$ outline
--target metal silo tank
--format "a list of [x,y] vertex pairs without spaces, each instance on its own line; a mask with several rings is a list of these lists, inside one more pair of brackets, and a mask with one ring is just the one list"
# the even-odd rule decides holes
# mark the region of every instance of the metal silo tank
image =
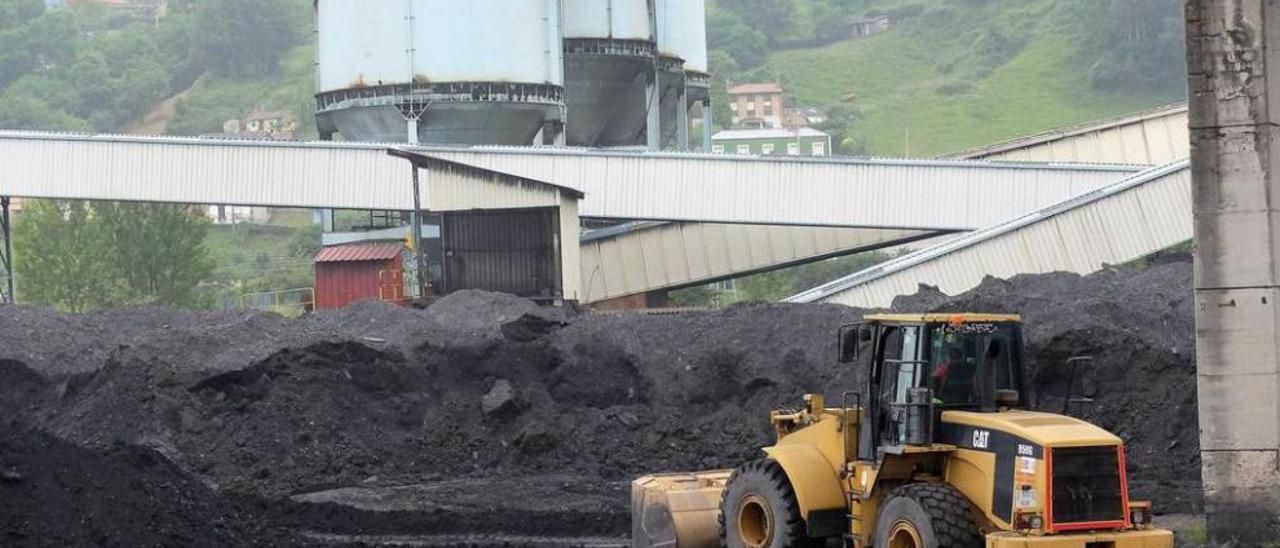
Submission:
[[[390,142],[405,142],[413,135],[421,143],[529,145],[547,121],[561,121],[564,112],[561,0],[393,0],[379,3],[365,0],[316,0],[317,54],[317,121],[323,133],[341,132],[347,140]],[[417,119],[417,132],[411,131],[410,119]]]
[[689,108],[694,104],[708,99],[707,84],[707,61],[705,0],[657,0],[657,7],[659,63],[659,91],[661,99],[660,109],[663,147],[687,148],[688,116]]
[[566,131],[567,143],[572,146],[598,146],[605,147],[643,145],[646,116],[646,88],[651,77],[655,55],[655,36],[649,0],[564,0],[565,39],[564,44],[567,118]]
[[685,60],[684,66],[689,93],[690,106],[695,103],[709,99],[709,74],[705,0],[685,0],[680,4],[685,16],[681,17],[682,29],[682,38],[679,55]]

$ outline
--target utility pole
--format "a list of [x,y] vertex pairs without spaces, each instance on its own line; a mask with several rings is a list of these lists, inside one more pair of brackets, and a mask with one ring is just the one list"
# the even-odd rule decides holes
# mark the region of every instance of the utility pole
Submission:
[[1237,541],[1242,546],[1260,546],[1280,537],[1280,242],[1280,108],[1280,4],[1273,1],[1191,0],[1186,4],[1192,180],[1195,232],[1195,318],[1201,470],[1208,529],[1211,538]]

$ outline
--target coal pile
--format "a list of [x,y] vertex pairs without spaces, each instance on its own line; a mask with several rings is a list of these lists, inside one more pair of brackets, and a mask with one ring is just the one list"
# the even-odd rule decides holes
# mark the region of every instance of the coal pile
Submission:
[[[0,309],[0,409],[8,419],[0,457],[17,461],[55,446],[70,459],[92,463],[109,499],[155,498],[176,544],[313,541],[320,535],[357,535],[503,526],[502,534],[623,536],[627,533],[626,480],[647,472],[730,467],[755,456],[773,437],[766,417],[769,409],[798,406],[801,394],[861,389],[860,372],[836,363],[835,327],[858,319],[863,311],[828,305],[741,305],[721,311],[665,315],[584,313],[539,307],[511,296],[463,291],[420,310],[371,303],[294,320],[258,313],[191,314],[157,309],[123,310],[77,316],[23,308]],[[989,281],[971,293],[951,298],[927,290],[894,304],[902,309],[1016,311],[1027,317],[1037,401],[1044,408],[1060,406],[1066,383],[1059,364],[1071,355],[1092,354],[1098,359],[1083,383],[1096,402],[1089,417],[1127,438],[1136,496],[1154,496],[1165,510],[1191,510],[1199,504],[1189,259],[1182,257],[1141,270],[1112,270],[1088,277],[1053,275]],[[79,504],[70,516],[14,514],[33,489],[63,502],[90,500],[57,482],[0,483],[2,519],[23,519],[28,531],[50,530],[69,518],[101,523],[113,516],[104,505]],[[64,544],[140,544],[130,531],[105,529],[67,536]],[[216,517],[219,528],[194,526]],[[286,530],[314,536],[289,538]]]

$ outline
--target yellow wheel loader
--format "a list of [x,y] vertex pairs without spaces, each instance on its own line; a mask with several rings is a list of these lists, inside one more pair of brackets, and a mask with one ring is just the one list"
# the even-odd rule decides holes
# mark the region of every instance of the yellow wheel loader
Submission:
[[[764,449],[764,457],[733,470],[648,476],[633,482],[633,545],[687,548],[709,546],[768,548],[832,545],[885,548],[1172,548],[1173,533],[1153,528],[1151,504],[1129,499],[1123,441],[1103,429],[1067,415],[1028,411],[1020,317],[1009,314],[927,314],[923,315],[875,315],[840,329],[840,362],[867,368],[865,391],[844,393],[840,406],[828,407],[823,396],[807,395],[803,409],[771,412],[778,443]],[[1068,394],[1067,403],[1088,403]],[[1083,359],[1068,361],[1073,369]]]

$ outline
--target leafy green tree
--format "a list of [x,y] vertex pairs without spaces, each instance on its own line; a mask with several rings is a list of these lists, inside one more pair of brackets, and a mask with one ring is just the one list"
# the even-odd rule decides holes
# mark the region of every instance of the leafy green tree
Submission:
[[[37,95],[26,93],[14,93],[10,91],[0,95],[0,128],[9,129],[53,131],[78,131],[85,132],[93,130],[88,122],[68,112],[60,105],[64,104],[56,99],[42,98]],[[56,90],[69,88],[62,87],[50,88]]]
[[0,0],[0,30],[4,30],[19,27],[40,16],[46,10],[42,0]]
[[29,23],[39,17],[44,10],[43,2],[39,0],[0,0],[0,88],[36,67],[37,56],[29,49],[30,30]]
[[22,302],[44,305],[71,312],[82,312],[109,303],[116,292],[116,279],[104,271],[108,250],[104,244],[103,235],[93,221],[92,210],[86,202],[33,201],[26,205],[18,222],[14,226],[17,297]]
[[713,113],[713,123],[719,128],[727,128],[731,126],[733,113],[730,107],[730,100],[728,93],[729,76],[737,72],[737,64],[733,57],[723,51],[714,50],[709,53],[709,68],[711,75],[709,84]]
[[47,67],[64,67],[74,62],[80,43],[80,34],[73,14],[70,10],[54,9],[32,21],[27,29],[26,45],[29,49],[28,53],[36,58],[40,65]]
[[1090,10],[1080,6],[1071,6],[1075,21],[1083,26],[1089,38],[1086,53],[1092,60],[1089,70],[1089,81],[1097,89],[1153,92],[1170,95],[1180,95],[1185,92],[1185,38],[1182,0],[1101,0],[1087,3]]
[[211,275],[214,265],[204,244],[210,221],[187,206],[170,204],[102,203],[95,205],[96,220],[109,251],[106,263],[107,271],[121,282],[126,291],[124,298],[129,302],[141,302],[183,307],[198,307],[205,304],[196,290],[199,284]]
[[767,35],[744,22],[735,12],[710,6],[708,10],[707,21],[708,43],[709,49],[723,52],[729,56],[739,68],[748,69],[758,66],[764,62],[770,51]]
[[197,291],[198,285],[211,274],[213,266],[203,242],[209,222],[186,206],[126,203],[96,203],[41,200],[29,203],[15,226],[15,249],[19,300],[24,302],[49,306],[72,312],[81,312],[101,307],[135,303],[146,303],[185,307],[199,307],[206,304]]
[[793,19],[795,10],[792,0],[718,0],[717,4],[738,15],[745,24],[758,31],[762,32],[767,39],[772,42],[789,27]]
[[275,0],[202,0],[196,4],[191,38],[194,57],[205,66],[223,75],[260,75],[276,71],[282,55],[298,41],[301,33],[297,25],[299,4],[293,1]]

